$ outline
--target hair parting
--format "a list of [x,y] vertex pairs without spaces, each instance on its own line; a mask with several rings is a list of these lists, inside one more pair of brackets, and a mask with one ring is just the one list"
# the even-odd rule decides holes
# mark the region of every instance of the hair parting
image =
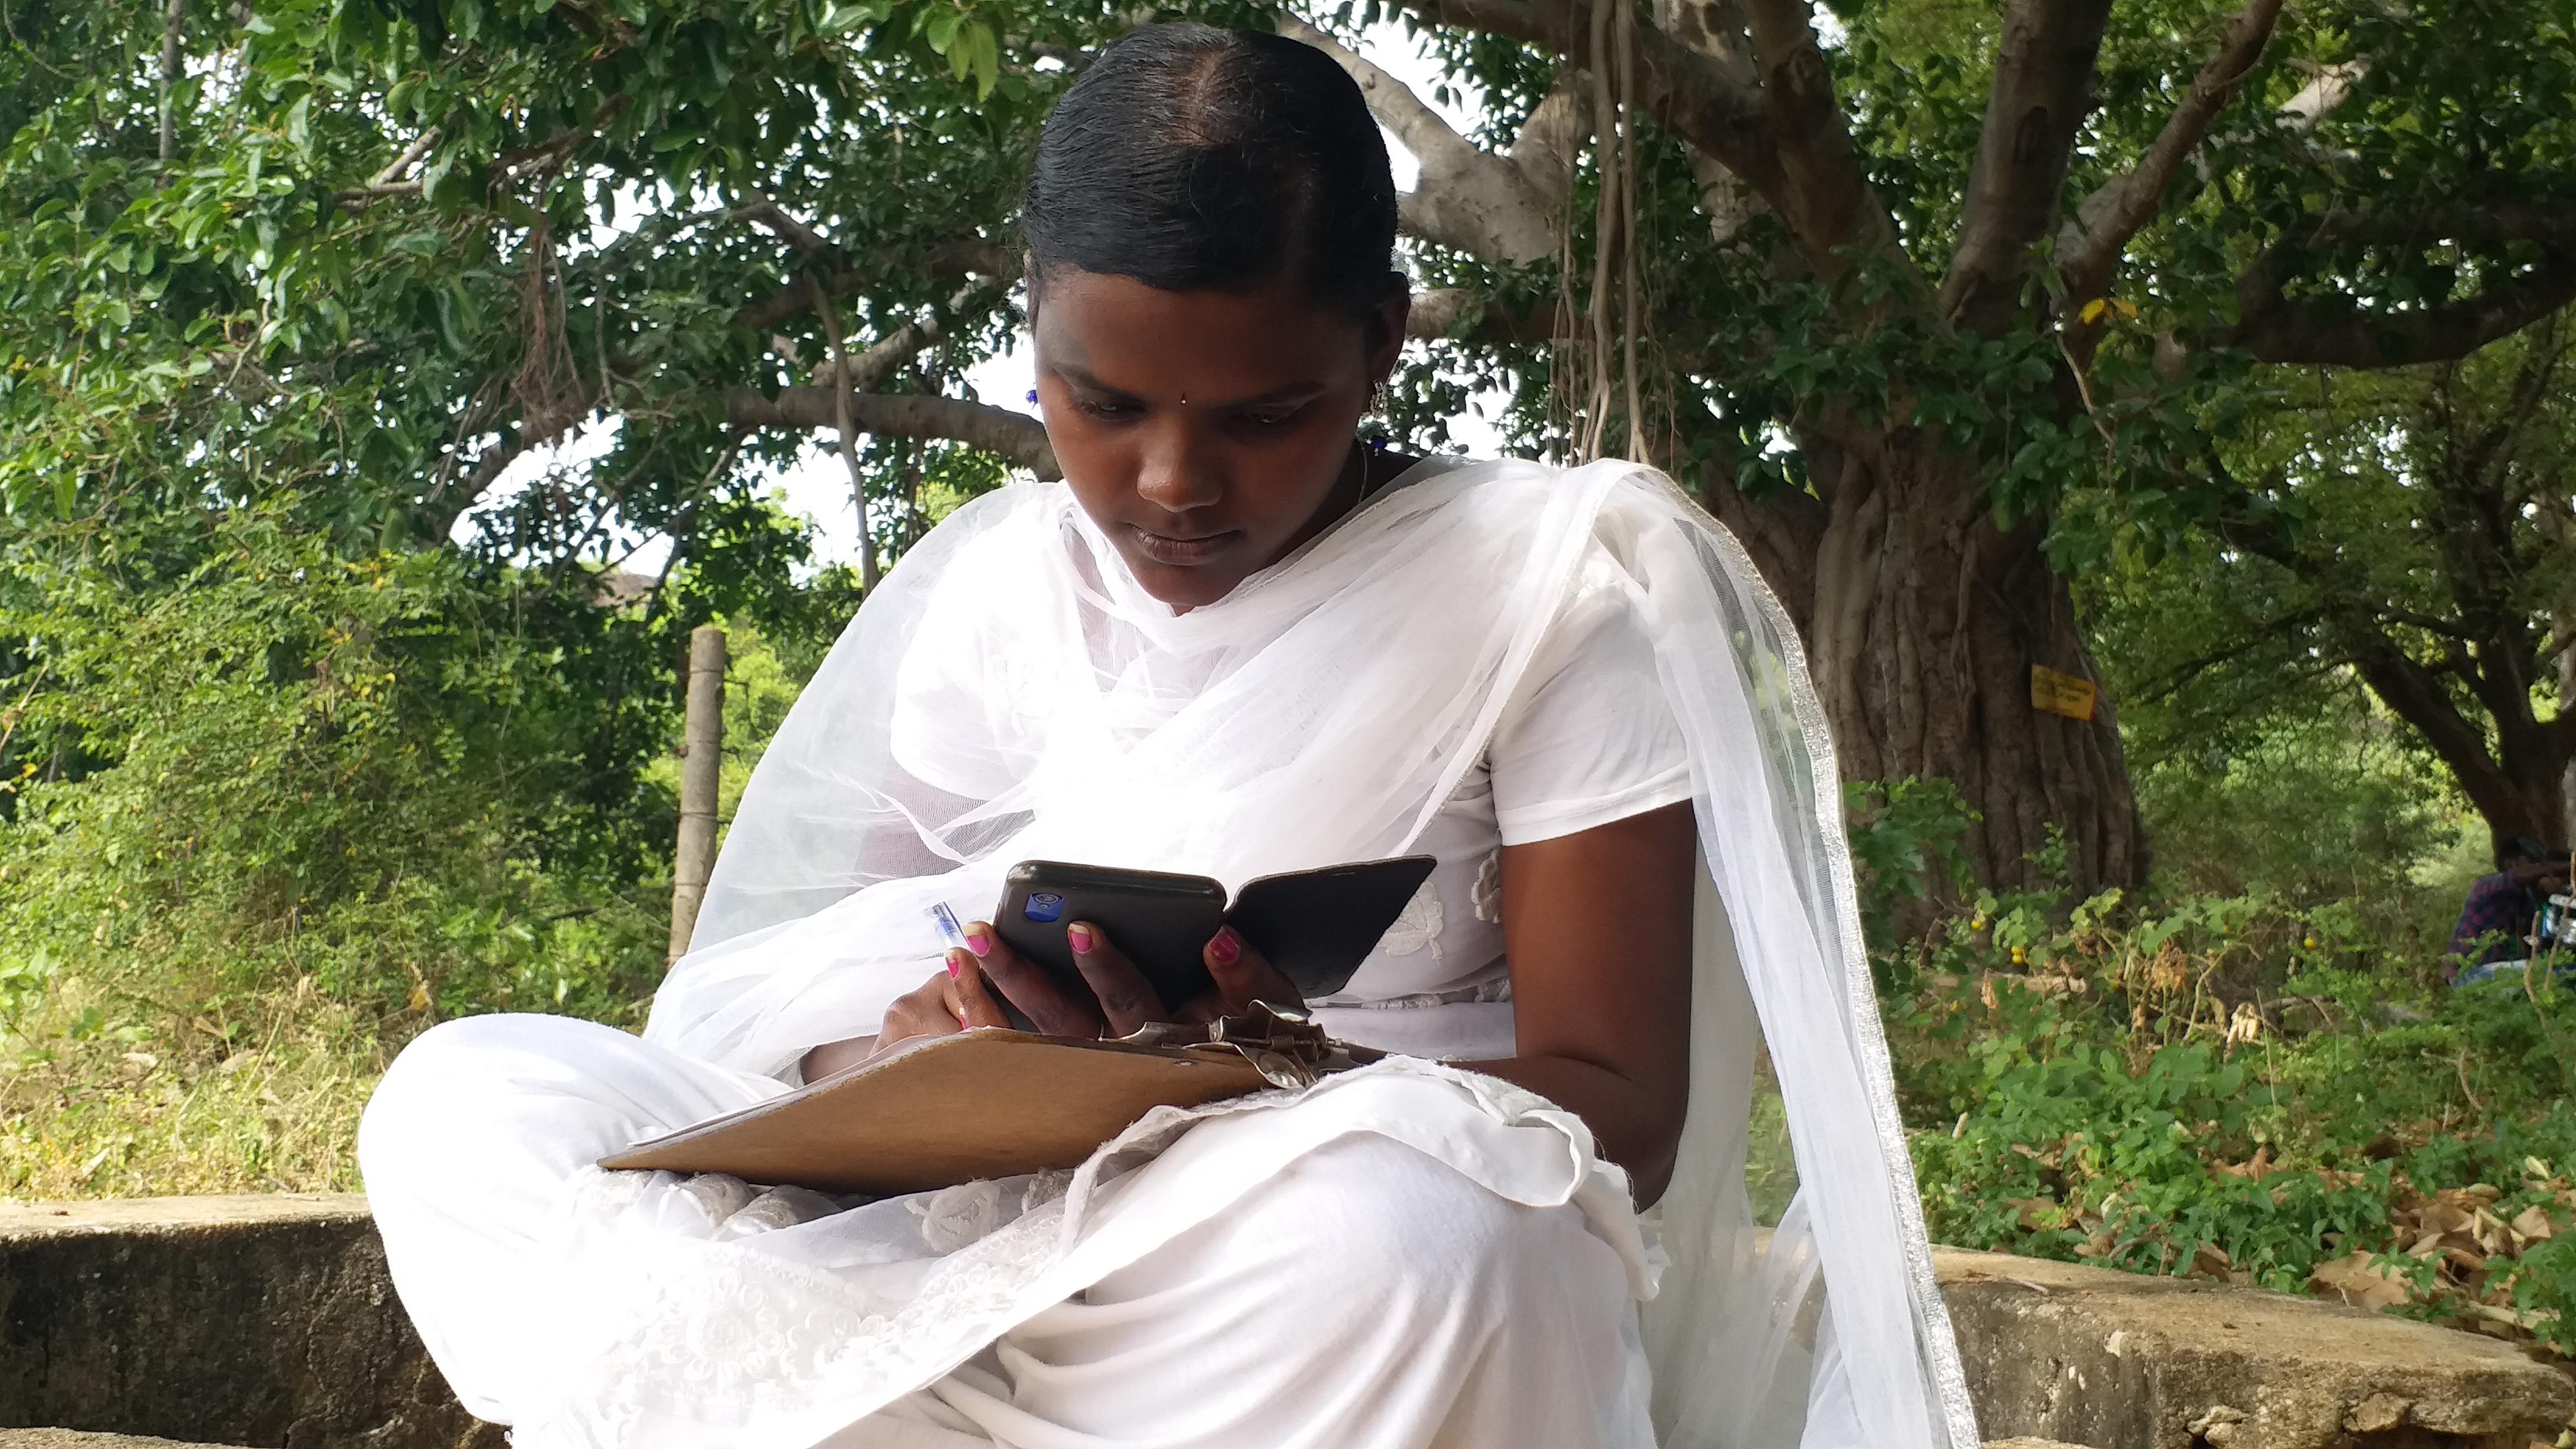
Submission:
[[1104,48],[1065,95],[1043,129],[1023,213],[1032,287],[1043,291],[1046,272],[1058,266],[1129,277],[1159,289],[1243,291],[1285,281],[1319,301],[1367,322],[1404,278],[1393,266],[1396,199],[1386,147],[1356,83],[1325,53],[1284,36],[1187,24],[1143,26]]

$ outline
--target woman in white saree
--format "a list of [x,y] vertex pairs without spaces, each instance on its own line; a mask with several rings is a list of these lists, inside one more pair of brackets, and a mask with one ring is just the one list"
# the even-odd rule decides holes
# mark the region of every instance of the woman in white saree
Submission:
[[[404,1051],[366,1114],[360,1157],[400,1296],[459,1396],[528,1449],[622,1446],[1346,1449],[1970,1449],[1976,1438],[1925,1244],[1854,911],[1832,764],[1795,637],[1730,537],[1649,469],[1389,459],[1351,441],[1404,336],[1387,158],[1355,86],[1323,55],[1278,37],[1177,26],[1142,29],[1096,59],[1047,126],[1027,209],[1040,397],[1067,483],[1014,485],[969,503],[917,545],[869,598],[763,758],[725,845],[692,948],[663,986],[642,1039],[562,1017],[486,1017],[442,1024]],[[1305,1005],[1336,1036],[1403,1054],[1304,1088],[1148,1116],[1079,1169],[867,1203],[591,1164],[626,1143],[769,1098],[901,1038],[999,1023],[1005,995],[1049,1030],[1122,1033],[1160,1013],[1104,936],[1076,933],[1096,1000],[1070,1000],[979,926],[943,960],[924,920],[934,901],[979,916],[1016,860],[1050,858],[1248,878],[1414,850],[1439,860],[1432,880],[1341,995]],[[1782,1085],[1802,1189],[1775,1234],[1755,1231],[1742,1182],[1754,1055],[1766,1039]],[[1223,1010],[1282,995],[1285,982],[1228,933],[1207,947]]]

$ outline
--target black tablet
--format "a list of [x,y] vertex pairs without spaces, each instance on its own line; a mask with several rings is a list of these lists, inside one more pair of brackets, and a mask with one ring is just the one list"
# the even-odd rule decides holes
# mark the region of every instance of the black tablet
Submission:
[[1414,855],[1262,877],[1246,885],[1228,910],[1223,885],[1207,877],[1047,861],[1024,861],[1010,868],[992,923],[1003,940],[1074,992],[1088,993],[1065,936],[1065,926],[1080,920],[1102,927],[1174,1012],[1213,988],[1202,954],[1206,941],[1228,923],[1311,999],[1340,991],[1431,873],[1433,857]]
[[1436,863],[1429,855],[1413,855],[1263,877],[1248,883],[1237,893],[1226,922],[1295,984],[1308,1001],[1340,992],[1428,878]]

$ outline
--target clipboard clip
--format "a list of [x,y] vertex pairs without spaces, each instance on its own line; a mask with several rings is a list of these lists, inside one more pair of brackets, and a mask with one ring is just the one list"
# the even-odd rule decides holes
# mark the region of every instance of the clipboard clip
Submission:
[[1156,1022],[1117,1040],[1125,1044],[1209,1054],[1239,1055],[1275,1087],[1295,1089],[1311,1086],[1321,1077],[1382,1059],[1385,1053],[1333,1039],[1302,1012],[1257,1000],[1247,1012],[1202,1023]]

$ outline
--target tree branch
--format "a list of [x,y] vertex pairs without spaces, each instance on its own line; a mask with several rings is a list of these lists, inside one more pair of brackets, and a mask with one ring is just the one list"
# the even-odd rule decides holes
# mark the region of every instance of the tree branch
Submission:
[[2019,311],[2035,245],[2057,219],[2071,150],[2079,127],[2092,106],[2092,83],[2110,0],[2013,0],[2006,12],[1985,116],[1967,188],[1960,239],[1943,280],[1939,301],[1943,314],[1968,331],[1989,336],[2010,330]]
[[[2134,702],[2152,704],[2168,701],[2205,674],[2254,654],[2257,650],[2282,648],[2286,636],[2295,640],[2296,631],[2313,627],[2325,621],[2323,609],[2293,610],[2256,621],[2257,625],[2217,648],[2177,664],[2157,677],[2138,685],[2131,697]],[[2321,662],[2301,678],[2341,667],[2340,661]]]
[[2145,154],[2133,168],[2096,189],[2079,205],[2077,217],[2059,232],[2057,248],[2071,348],[2079,358],[2089,359],[2099,333],[2098,325],[2080,322],[2082,305],[2108,294],[2113,273],[2129,241],[2157,214],[2164,194],[2192,152],[2259,61],[2277,24],[2284,0],[2252,0],[2229,24],[2218,48],[2204,64]]
[[371,188],[384,187],[394,182],[429,153],[441,137],[440,127],[432,126],[420,133],[385,167],[369,179],[367,186]]
[[2396,211],[2340,209],[2327,212],[2275,245],[2272,252],[2343,245],[2422,246],[2442,241],[2489,244],[2517,241],[2564,245],[2576,232],[2576,203],[2532,203],[2504,202],[2442,211],[2419,209]]
[[1399,196],[1399,213],[1407,232],[1487,260],[1526,265],[1554,254],[1557,245],[1552,213],[1564,197],[1547,195],[1512,158],[1485,152],[1464,139],[1402,82],[1339,44],[1333,37],[1290,15],[1280,18],[1279,32],[1325,52],[1357,81],[1372,112],[1421,164],[1417,189]]
[[[1663,127],[1711,154],[1769,195],[1785,184],[1773,147],[1775,125],[1758,90],[1733,80],[1712,59],[1689,50],[1651,25],[1637,34],[1637,99]],[[1430,22],[1502,36],[1544,48],[1579,65],[1587,58],[1589,9],[1571,0],[1402,0],[1403,5]]]
[[528,450],[550,442],[575,426],[598,406],[602,395],[577,381],[572,391],[555,409],[522,419],[515,430],[477,458],[474,469],[449,498],[444,483],[434,486],[422,502],[433,518],[432,537],[446,537],[457,519],[497,482],[509,465]]
[[2416,728],[2453,773],[2483,815],[2512,817],[2515,785],[2488,749],[2486,732],[2463,716],[2436,676],[2382,634],[2370,630],[2352,642],[2356,671],[2390,709]]
[[818,385],[830,386],[837,382],[845,390],[870,391],[881,385],[887,378],[944,335],[944,329],[936,318],[908,322],[864,349],[856,358],[837,357],[833,365],[822,370],[817,378]]
[[502,154],[495,160],[492,170],[495,179],[502,182],[514,182],[558,167],[581,144],[623,114],[633,103],[632,95],[620,94],[603,103],[583,125],[564,129],[542,143]]
[[335,203],[345,206],[364,206],[376,201],[402,197],[416,197],[422,194],[423,186],[419,180],[408,180],[344,189],[334,193]]
[[[1762,80],[1758,87],[1739,78],[1742,72],[1650,25],[1636,30],[1636,101],[1663,129],[1705,153],[1743,181],[1786,222],[1812,272],[1829,283],[1845,275],[1863,252],[1887,260],[1910,276],[1915,270],[1899,243],[1893,219],[1868,182],[1806,9],[1800,0],[1752,0],[1750,25]],[[1431,22],[1502,36],[1540,47],[1578,64],[1588,61],[1589,6],[1572,0],[1398,0],[1401,5]]]
[[[950,440],[993,453],[1048,480],[1062,477],[1041,421],[1026,414],[962,399],[938,396],[847,393],[852,424],[859,432],[931,440]],[[836,426],[834,390],[816,385],[784,388],[773,398],[751,388],[729,388],[724,395],[727,422],[730,427],[814,430]]]
[[2306,136],[2329,114],[2342,105],[2370,69],[2368,58],[2358,58],[2344,63],[2309,67],[2311,76],[2307,84],[2276,111],[2283,124],[2297,135]]
[[[1846,274],[1862,251],[1892,262],[1910,277],[1917,269],[1900,244],[1892,216],[1876,196],[1853,140],[1805,0],[1747,0],[1745,11],[1761,80],[1760,100],[1775,154],[1755,158],[1755,166],[1687,131],[1680,132],[1740,176],[1773,207],[1800,242],[1801,251],[1817,276],[1830,284]],[[1723,75],[1723,68],[1704,61],[1713,74]]]
[[1439,288],[1415,294],[1408,317],[1407,336],[1416,340],[1465,339],[1486,344],[1532,344],[1556,339],[1559,308],[1552,302],[1541,302],[1519,312],[1473,288]]
[[[1657,0],[1656,24],[1689,50],[1709,58],[1732,82],[1750,89],[1758,86],[1748,22],[1740,0]],[[1768,205],[1719,159],[1695,146],[1688,146],[1686,155],[1701,192],[1697,203],[1710,222],[1712,240],[1721,247],[1731,243],[1755,214],[1768,210]]]
[[[945,317],[966,313],[977,306],[987,287],[974,283],[950,297],[943,312],[904,323],[851,358],[837,354],[815,373],[813,383],[828,387],[838,381],[846,390],[872,392],[897,370],[948,335]],[[773,341],[773,347],[787,347],[783,354],[793,361],[792,346],[782,339]],[[826,313],[827,342],[834,330]],[[808,273],[809,283],[819,286]]]
[[852,374],[835,305],[824,295],[819,282],[810,271],[804,277],[816,312],[822,321],[828,342],[830,371],[838,382],[828,389],[833,406],[833,422],[836,445],[852,489],[862,561],[862,589],[872,591],[879,578],[875,542],[870,536],[864,470],[858,458],[858,438],[849,380]]
[[177,121],[175,91],[179,79],[182,56],[182,26],[186,0],[166,0],[158,79],[158,160],[166,166],[175,158]]
[[432,126],[414,138],[395,158],[360,187],[340,190],[334,194],[335,203],[346,206],[363,206],[373,201],[400,196],[419,196],[422,190],[421,181],[398,179],[434,147],[441,135],[440,128]]
[[[2286,298],[2282,288],[2294,252],[2277,246],[2239,278],[2237,323],[2214,334],[2217,345],[2242,347],[2264,362],[2380,368],[2460,358],[2576,300],[2576,247],[2561,239],[2529,271],[2494,284],[2474,297],[2403,311],[2372,311],[2348,296]],[[2427,241],[2444,233],[2427,226]]]
[[1657,0],[1655,24],[1688,49],[1710,58],[1732,82],[1749,89],[1759,86],[1758,74],[1753,60],[1750,23],[1740,0]]
[[1590,124],[1575,73],[1569,67],[1524,122],[1506,154],[1529,182],[1553,206],[1562,206],[1573,187],[1578,153],[1590,136]]
[[[562,163],[579,145],[617,118],[631,105],[631,97],[619,96],[602,105],[585,125],[560,131],[541,144],[504,153],[494,161],[490,172],[497,183],[508,183],[547,171]],[[426,156],[442,135],[435,125],[422,132],[389,164],[362,186],[335,191],[334,200],[343,205],[363,206],[375,201],[422,195],[423,186],[419,180],[399,180],[400,175]]]
[[[917,262],[934,276],[978,275],[1007,284],[1018,279],[1021,260],[1015,251],[975,235],[936,243]],[[731,319],[734,326],[763,333],[811,310],[811,295],[800,280],[767,297],[738,309]],[[890,267],[882,264],[874,267],[837,269],[821,280],[824,292],[831,297],[847,296],[883,279]]]
[[749,220],[758,222],[798,251],[812,256],[838,254],[840,249],[784,210],[775,201],[765,197],[756,196],[729,213],[727,220]]

